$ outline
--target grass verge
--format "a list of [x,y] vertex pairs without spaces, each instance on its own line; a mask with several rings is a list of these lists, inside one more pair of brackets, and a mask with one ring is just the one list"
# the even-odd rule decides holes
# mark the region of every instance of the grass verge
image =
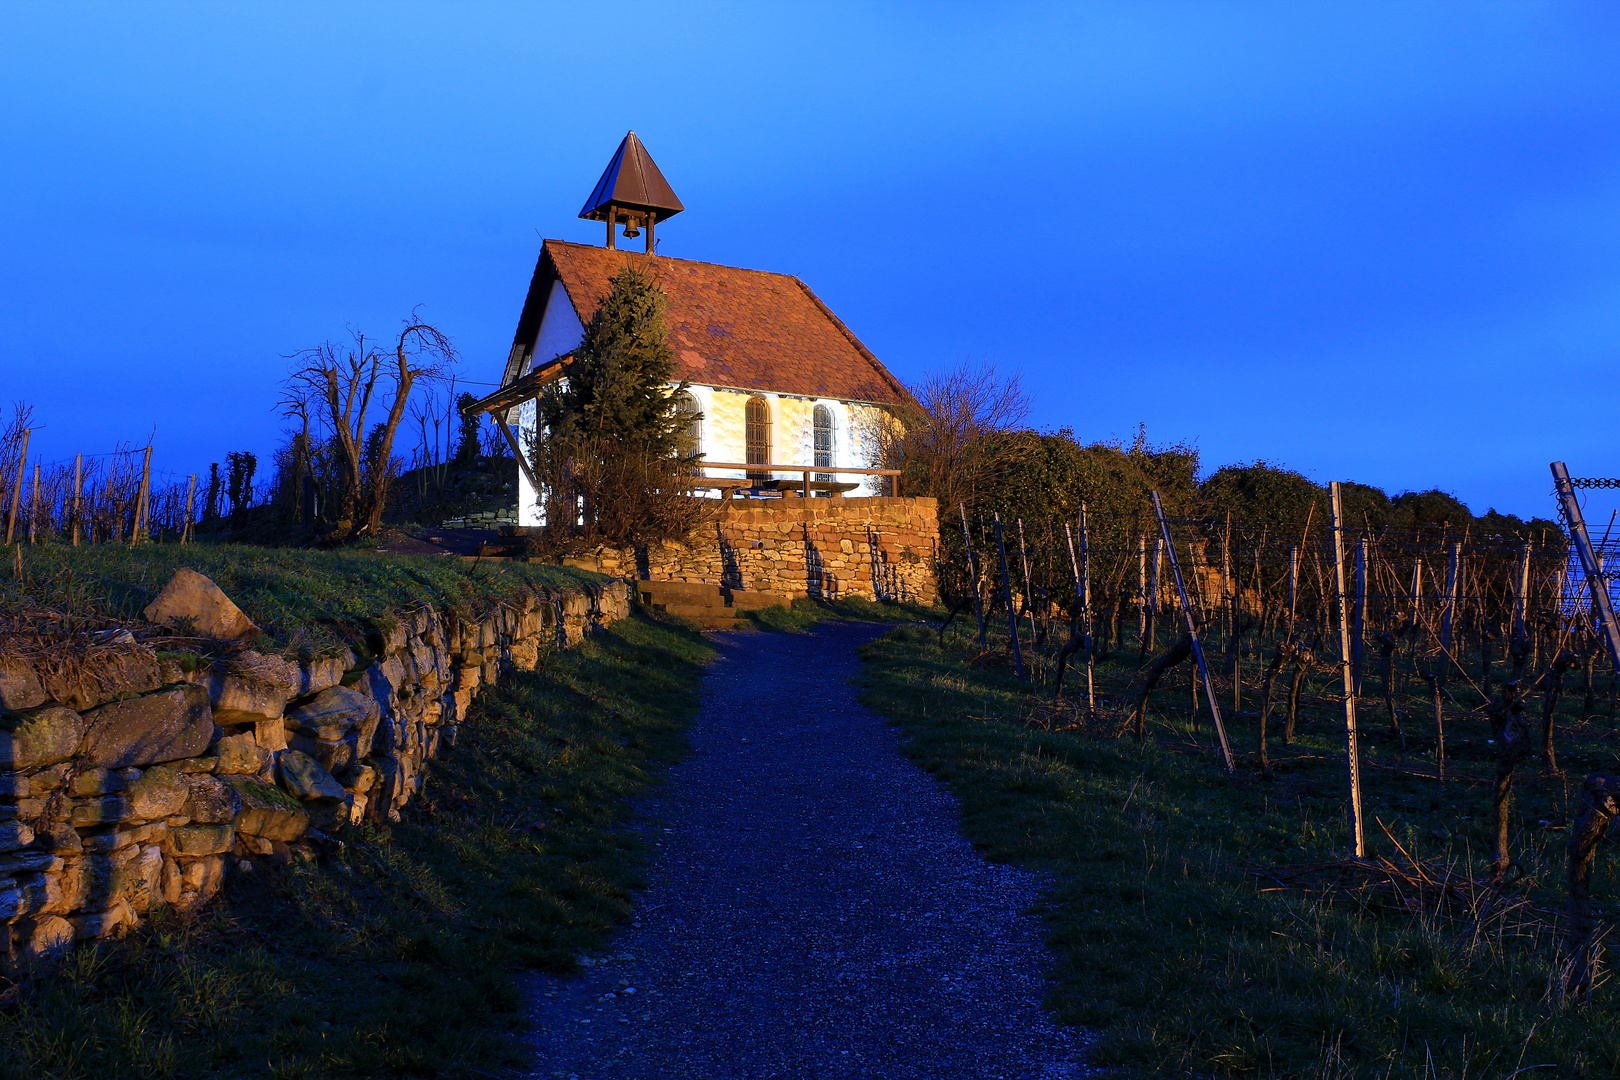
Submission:
[[270,646],[285,647],[296,638],[320,645],[346,641],[381,615],[430,602],[441,608],[482,615],[495,600],[509,598],[525,587],[566,587],[584,581],[604,581],[601,575],[559,565],[464,560],[445,556],[398,555],[357,549],[321,550],[198,543],[127,546],[115,544],[19,546],[24,574],[19,580],[13,569],[17,550],[6,550],[8,567],[0,570],[0,610],[70,612],[79,619],[134,621],[181,566],[208,576],[268,634]]
[[[1562,963],[1555,934],[1503,924],[1472,926],[1441,911],[1391,904],[1375,898],[1330,900],[1290,891],[1266,892],[1255,867],[1331,861],[1345,854],[1342,737],[1329,716],[1307,715],[1295,745],[1273,749],[1278,781],[1260,781],[1252,755],[1240,755],[1238,778],[1227,778],[1210,749],[1211,733],[1186,719],[1186,676],[1154,698],[1157,722],[1145,744],[1050,728],[1052,712],[1002,664],[922,628],[901,628],[865,647],[864,699],[908,733],[907,752],[957,792],[966,834],[990,857],[1048,871],[1055,881],[1043,905],[1058,963],[1048,1004],[1061,1020],[1099,1029],[1096,1061],[1128,1075],[1224,1075],[1274,1077],[1438,1077],[1535,1076],[1620,1076],[1620,992],[1608,982],[1582,1010],[1559,1007],[1551,991]],[[1367,815],[1380,817],[1414,856],[1478,871],[1489,856],[1489,795],[1469,767],[1490,754],[1476,722],[1456,725],[1458,776],[1443,788],[1393,767],[1389,741],[1368,736]],[[1534,903],[1562,906],[1563,778],[1522,776],[1516,799],[1514,844]],[[1586,730],[1584,744],[1572,736],[1564,753],[1584,763],[1613,759],[1603,731]],[[1234,743],[1252,746],[1254,720],[1230,720]],[[1614,896],[1613,873],[1600,870],[1593,894]],[[1371,848],[1393,855],[1393,844],[1373,827]],[[1110,683],[1124,684],[1127,667],[1103,671]]]
[[0,1012],[0,1067],[8,1077],[436,1077],[507,1075],[524,1063],[523,1045],[512,1036],[524,1018],[515,976],[522,969],[568,970],[628,915],[632,890],[640,884],[646,851],[627,829],[628,798],[641,792],[682,749],[684,724],[696,708],[698,681],[711,650],[696,633],[636,616],[573,651],[551,655],[534,674],[520,674],[482,699],[451,754],[432,764],[427,787],[398,827],[345,831],[343,851],[316,865],[231,874],[227,899],[191,921],[157,917],[123,940],[79,948],[54,972],[21,983]]
[[790,605],[770,607],[746,613],[749,621],[758,629],[786,632],[805,632],[820,621],[856,621],[890,623],[911,621],[920,622],[941,618],[941,610],[913,603],[891,602],[876,602],[857,595],[833,601],[821,601],[802,597],[792,600]]

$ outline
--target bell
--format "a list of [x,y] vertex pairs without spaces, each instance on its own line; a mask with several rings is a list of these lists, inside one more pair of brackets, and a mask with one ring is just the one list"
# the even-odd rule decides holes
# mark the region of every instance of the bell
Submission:
[[623,234],[626,239],[633,239],[641,235],[635,219],[631,218],[626,223]]

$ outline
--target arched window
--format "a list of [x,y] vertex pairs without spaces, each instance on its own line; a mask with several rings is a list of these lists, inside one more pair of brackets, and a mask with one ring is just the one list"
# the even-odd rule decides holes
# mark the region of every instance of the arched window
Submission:
[[[835,464],[835,429],[833,411],[825,405],[817,404],[813,411],[813,464],[819,466],[831,466]],[[831,473],[816,474],[816,481],[830,482],[835,478]]]
[[700,453],[702,445],[702,413],[700,404],[695,396],[689,392],[683,392],[675,401],[675,412],[682,424],[678,437],[678,448],[682,456],[690,457]]
[[[764,465],[771,463],[771,426],[769,405],[763,396],[753,396],[746,402],[745,423],[745,463]],[[749,471],[749,478],[757,482],[769,479],[770,473]]]

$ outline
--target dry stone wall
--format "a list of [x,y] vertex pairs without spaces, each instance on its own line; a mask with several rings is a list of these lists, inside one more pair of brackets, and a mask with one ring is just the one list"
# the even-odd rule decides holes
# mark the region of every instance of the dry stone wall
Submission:
[[425,763],[452,745],[476,695],[511,669],[533,670],[545,651],[577,645],[588,633],[630,613],[632,596],[626,582],[616,581],[549,596],[528,593],[479,622],[457,620],[424,605],[373,636],[363,657],[352,650],[302,662],[246,651],[206,666],[176,658],[127,633],[70,657],[0,656],[0,962],[14,963],[121,930],[160,904],[191,909],[214,896],[237,860],[306,858],[342,823],[393,822],[423,786]]
[[652,550],[602,549],[583,563],[606,574],[651,580],[697,582],[788,597],[895,599],[931,603],[938,597],[935,570],[938,548],[937,501],[932,498],[876,498],[732,500],[704,531],[687,543],[663,545]]

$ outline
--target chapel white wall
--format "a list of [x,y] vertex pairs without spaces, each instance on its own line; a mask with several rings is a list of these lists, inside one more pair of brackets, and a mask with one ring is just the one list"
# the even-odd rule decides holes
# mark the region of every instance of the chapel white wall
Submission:
[[[763,393],[771,412],[771,464],[806,465],[814,463],[814,410],[817,405],[827,406],[834,418],[833,467],[863,467],[867,464],[866,429],[881,418],[884,411],[875,406],[834,399]],[[701,413],[700,450],[708,461],[745,462],[746,458],[746,403],[755,393],[695,384],[687,389],[697,399]],[[552,282],[529,369],[575,349],[583,340],[584,328],[560,280]],[[518,518],[521,526],[543,525],[538,494],[520,469],[518,480]],[[514,427],[525,450],[534,436],[536,410],[532,400],[517,408]],[[855,496],[877,495],[881,490],[875,478],[859,478],[862,486],[848,494]],[[745,471],[710,469],[709,475],[741,477]],[[846,475],[838,479],[851,482],[858,478]]]
[[539,329],[530,367],[547,363],[559,356],[576,348],[583,340],[584,328],[560,280],[553,280]]

